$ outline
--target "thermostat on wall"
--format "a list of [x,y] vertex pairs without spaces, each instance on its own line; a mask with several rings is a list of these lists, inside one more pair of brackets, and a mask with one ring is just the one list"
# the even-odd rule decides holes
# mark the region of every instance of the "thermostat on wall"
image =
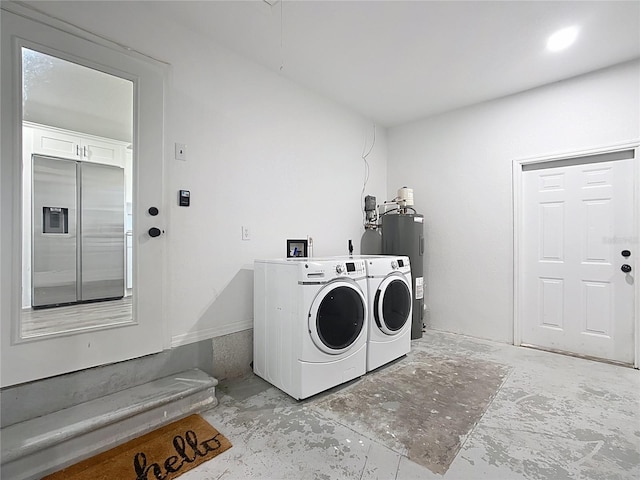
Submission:
[[179,206],[183,206],[188,207],[190,204],[190,191],[186,190],[179,190]]

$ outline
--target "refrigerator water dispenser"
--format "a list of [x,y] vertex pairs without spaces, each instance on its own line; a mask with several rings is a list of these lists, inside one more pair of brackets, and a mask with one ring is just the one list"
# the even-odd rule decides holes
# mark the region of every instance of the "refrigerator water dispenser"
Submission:
[[60,207],[45,207],[43,209],[43,234],[69,234],[68,225],[68,208]]

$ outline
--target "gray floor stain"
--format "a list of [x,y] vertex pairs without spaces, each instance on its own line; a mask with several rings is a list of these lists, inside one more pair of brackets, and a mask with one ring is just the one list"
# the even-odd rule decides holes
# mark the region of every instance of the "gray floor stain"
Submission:
[[[216,390],[220,403],[203,416],[229,438],[235,447],[182,476],[186,480],[314,480],[318,479],[391,480],[640,480],[640,374],[637,370],[428,330],[421,339],[412,341],[412,351],[405,359],[300,403],[253,375],[220,384]],[[434,466],[426,461],[443,466],[450,462],[445,473],[434,473]],[[451,463],[449,455],[456,448],[460,449]],[[461,425],[467,425],[456,434],[451,433]],[[488,400],[488,408],[477,408]]]
[[638,466],[638,459],[637,451],[626,449],[613,451],[604,448],[605,441],[572,441],[564,439],[561,444],[557,439],[538,437],[526,443],[514,436],[491,433],[478,439],[483,445],[486,451],[485,460],[495,466],[508,466],[510,471],[516,472],[530,480],[555,479],[605,478],[609,480],[628,479],[631,471]]
[[315,405],[318,409],[330,411],[343,418],[345,422],[359,422],[372,432],[377,440],[391,448],[401,446],[400,452],[407,454],[408,458],[439,474],[445,473],[461,447],[461,442],[480,419],[508,372],[508,367],[496,363],[419,352],[387,368],[374,372],[338,395],[324,398]]
[[622,398],[618,395],[612,392],[599,389],[595,389],[587,385],[583,384],[580,386],[584,392],[581,396],[583,398],[589,398],[598,397],[605,401],[620,401]]

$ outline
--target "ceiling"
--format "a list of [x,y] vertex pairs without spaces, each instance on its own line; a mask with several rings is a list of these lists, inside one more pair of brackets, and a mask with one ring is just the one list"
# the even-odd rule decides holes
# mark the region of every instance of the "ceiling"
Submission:
[[[640,1],[370,1],[319,1],[257,0],[249,1],[162,2],[153,6],[184,25],[292,80],[341,103],[385,126],[393,126],[464,106],[512,94],[640,57]],[[572,47],[560,53],[546,52],[546,38],[558,29],[572,25],[580,26],[579,38]]]
[[133,82],[33,50],[22,48],[23,88],[23,120],[130,142],[133,135]]
[[[127,2],[127,14],[145,16],[150,11],[185,27],[291,80],[340,103],[383,126],[395,126],[446,111],[531,89],[640,57],[640,1],[373,1],[236,0],[232,1],[156,1]],[[546,39],[555,30],[576,24],[580,29],[576,43],[564,52],[552,53],[545,50]],[[62,2],[29,2],[46,12]],[[72,2],[74,10],[82,2]],[[118,8],[118,1],[109,8]]]

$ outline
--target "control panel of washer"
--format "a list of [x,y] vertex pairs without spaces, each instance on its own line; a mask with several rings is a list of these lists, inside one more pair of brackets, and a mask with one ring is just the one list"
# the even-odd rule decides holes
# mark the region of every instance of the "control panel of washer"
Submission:
[[336,274],[340,275],[351,276],[360,276],[366,274],[365,269],[365,261],[344,261],[336,264],[335,269]]
[[347,277],[354,278],[366,276],[366,269],[364,260],[347,260],[345,261],[337,260],[333,261],[314,262],[312,261],[305,262],[303,270],[304,277],[308,280],[314,280],[329,279],[339,277]]

